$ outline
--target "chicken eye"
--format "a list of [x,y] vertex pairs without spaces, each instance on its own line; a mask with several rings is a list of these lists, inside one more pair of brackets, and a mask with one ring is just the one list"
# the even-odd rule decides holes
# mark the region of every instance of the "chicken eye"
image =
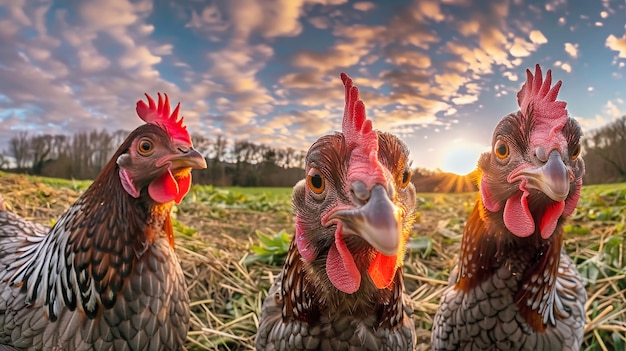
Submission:
[[494,147],[494,151],[496,155],[499,159],[504,159],[508,157],[510,152],[509,148],[507,143],[501,140],[498,140],[495,145]]
[[150,155],[153,151],[153,143],[151,140],[147,139],[141,139],[138,144],[138,150],[142,155],[146,156]]
[[317,168],[312,168],[308,173],[307,178],[307,182],[308,186],[314,194],[320,195],[324,191],[325,187],[325,181],[324,177],[321,173]]
[[576,144],[576,145],[573,149],[571,154],[570,157],[571,160],[575,160],[579,156],[581,152],[581,148],[580,144]]
[[407,186],[411,178],[411,173],[409,169],[406,169],[403,173],[401,185],[403,187]]

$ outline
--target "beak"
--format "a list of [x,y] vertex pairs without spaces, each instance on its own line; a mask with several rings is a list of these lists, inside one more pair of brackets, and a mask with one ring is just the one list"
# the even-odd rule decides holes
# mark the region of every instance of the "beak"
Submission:
[[360,236],[379,252],[388,256],[396,255],[399,250],[401,238],[402,225],[401,221],[402,217],[401,211],[390,199],[384,187],[379,184],[372,188],[368,202],[360,208],[338,211],[329,216],[329,220],[335,218],[342,221],[345,228]]
[[569,194],[570,186],[569,176],[565,165],[561,158],[560,154],[557,150],[553,150],[550,154],[546,164],[538,168],[530,168],[522,171],[521,174],[526,176],[527,180],[527,186],[541,191],[554,201],[559,202],[565,200]]
[[199,152],[192,148],[178,148],[179,151],[182,151],[178,154],[175,154],[168,156],[162,158],[159,163],[164,164],[168,162],[171,164],[170,169],[175,170],[186,168],[203,169],[207,168],[207,164],[205,158]]

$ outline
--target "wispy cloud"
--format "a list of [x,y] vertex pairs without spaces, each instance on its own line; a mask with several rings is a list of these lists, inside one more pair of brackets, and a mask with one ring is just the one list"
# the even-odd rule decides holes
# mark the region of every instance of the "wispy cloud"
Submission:
[[554,77],[564,81],[563,96],[572,100],[569,106],[583,111],[575,113],[595,122],[599,115],[607,121],[612,110],[599,97],[607,98],[621,111],[623,69],[626,63],[626,36],[620,14],[626,12],[626,4],[606,1],[575,7],[563,0],[531,1],[475,2],[467,0],[431,0],[388,2],[369,0],[228,0],[166,2],[149,0],[37,1],[0,1],[0,141],[5,143],[16,129],[27,129],[32,133],[65,133],[94,128],[131,129],[140,123],[134,115],[134,104],[145,93],[167,92],[173,101],[181,101],[183,114],[191,131],[213,137],[219,133],[226,137],[303,148],[320,135],[337,130],[343,107],[343,88],[338,74],[343,71],[351,75],[361,90],[368,112],[378,129],[395,131],[404,137],[424,167],[435,161],[417,151],[445,142],[451,133],[470,133],[476,142],[490,138],[489,129],[503,114],[516,108],[515,94],[525,78],[525,69],[540,63],[544,68],[557,67]]
[[573,58],[577,58],[578,56],[579,51],[578,50],[579,45],[577,44],[573,44],[568,42],[564,44],[565,50],[565,51],[569,56]]
[[621,58],[626,58],[626,33],[620,38],[619,38],[612,34],[607,37],[605,43],[606,46],[612,50],[618,52],[618,56]]

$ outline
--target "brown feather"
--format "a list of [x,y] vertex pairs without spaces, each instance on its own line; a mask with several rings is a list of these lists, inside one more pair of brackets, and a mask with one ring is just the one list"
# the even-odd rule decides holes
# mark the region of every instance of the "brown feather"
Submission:
[[[563,223],[573,210],[578,200],[584,172],[584,161],[571,153],[579,147],[581,131],[576,121],[561,114],[553,114],[554,124],[564,128],[546,129],[544,111],[529,103],[526,109],[504,116],[493,132],[492,151],[482,154],[478,162],[480,193],[465,226],[458,265],[451,271],[449,285],[443,295],[433,323],[432,346],[434,350],[473,350],[494,349],[507,350],[558,349],[579,350],[582,341],[585,319],[584,306],[587,298],[581,278],[573,262],[563,249]],[[564,199],[555,199],[542,190],[558,181],[570,183],[559,183],[567,192],[563,193]],[[555,175],[542,173],[549,162],[548,155],[558,153],[550,167],[558,167],[559,178]],[[509,216],[514,208],[523,211],[523,217],[504,217],[510,200],[512,204],[508,209]],[[530,170],[524,176],[544,175],[533,179],[535,185],[528,185],[529,178],[522,179],[520,170]],[[553,101],[557,91],[548,92],[549,81],[540,90]],[[537,135],[546,135],[551,130],[558,135],[547,139],[543,145]],[[506,145],[506,151],[503,155],[496,150],[496,145]],[[542,225],[549,222],[551,229],[541,233]],[[563,103],[549,105],[555,109],[563,107]],[[526,202],[517,202],[523,192]],[[516,231],[522,222],[523,230]]]
[[27,221],[8,212],[0,212],[0,263],[8,268],[0,274],[0,342],[20,348],[45,350],[58,349],[68,350],[85,349],[126,349],[145,350],[150,349],[177,350],[182,347],[188,330],[190,313],[185,279],[173,249],[173,232],[170,214],[172,203],[158,204],[150,198],[146,189],[148,184],[140,184],[141,194],[137,199],[125,191],[118,175],[117,159],[127,153],[134,139],[147,133],[165,143],[171,142],[165,131],[156,125],[147,124],[133,131],[87,190],[66,212],[50,230]]
[[[255,348],[262,350],[316,349],[321,350],[356,348],[376,350],[413,350],[415,340],[410,299],[405,295],[401,269],[397,269],[389,288],[377,289],[368,276],[367,269],[377,252],[359,236],[351,235],[346,237],[345,242],[363,278],[360,289],[352,294],[343,293],[332,285],[326,273],[326,260],[330,246],[334,241],[334,227],[327,228],[320,225],[321,215],[330,207],[350,202],[349,189],[345,184],[346,165],[350,152],[341,133],[320,138],[310,149],[307,158],[307,163],[319,169],[326,179],[326,186],[333,189],[332,201],[312,202],[302,181],[294,187],[292,198],[303,228],[311,228],[306,234],[314,246],[316,259],[309,263],[300,255],[294,238],[290,246],[282,272],[270,290],[263,305]],[[403,186],[408,168],[408,148],[395,136],[379,132],[379,161],[389,172],[390,183],[394,188],[392,201],[406,214],[405,218],[402,242],[406,243],[411,227],[415,202],[415,190],[411,183]]]

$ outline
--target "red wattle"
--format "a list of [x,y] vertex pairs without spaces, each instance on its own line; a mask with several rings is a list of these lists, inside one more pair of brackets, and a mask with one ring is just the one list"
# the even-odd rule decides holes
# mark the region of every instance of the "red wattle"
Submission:
[[528,192],[519,192],[507,199],[505,206],[503,216],[505,226],[515,235],[519,237],[527,237],[534,233],[535,229],[535,225],[527,203]]
[[174,200],[176,204],[180,204],[182,200],[189,191],[191,187],[191,184],[192,176],[190,172],[189,174],[184,176],[184,177],[177,180],[178,189],[179,189]]
[[178,184],[173,176],[169,170],[163,174],[149,184],[148,188],[148,192],[151,198],[155,201],[159,203],[166,203],[177,199],[179,192],[179,188]]
[[397,255],[387,256],[379,252],[368,268],[368,273],[375,285],[378,289],[382,289],[388,287],[392,282],[396,272],[397,268]]
[[332,284],[339,290],[347,294],[351,294],[357,291],[360,286],[361,276],[352,256],[345,243],[342,237],[341,230],[341,226],[339,223],[335,236],[335,243],[330,247],[326,262],[326,268],[327,274]]
[[555,229],[559,219],[563,213],[565,206],[565,201],[561,201],[550,205],[547,207],[541,221],[540,228],[540,232],[542,239],[548,239],[552,235]]

